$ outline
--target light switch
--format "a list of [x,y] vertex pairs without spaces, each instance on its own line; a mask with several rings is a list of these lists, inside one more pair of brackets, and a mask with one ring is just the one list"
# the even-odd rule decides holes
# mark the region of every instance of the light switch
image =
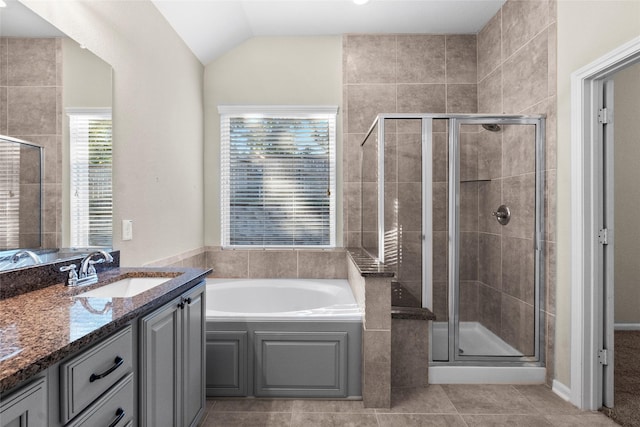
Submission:
[[133,221],[131,220],[122,220],[122,240],[124,241],[133,239]]

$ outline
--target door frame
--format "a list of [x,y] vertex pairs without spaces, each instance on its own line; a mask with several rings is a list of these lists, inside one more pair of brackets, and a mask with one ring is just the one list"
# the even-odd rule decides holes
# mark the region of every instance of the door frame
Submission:
[[571,317],[571,388],[570,401],[581,409],[596,410],[602,406],[602,374],[599,369],[598,350],[602,342],[603,310],[601,272],[598,267],[602,261],[599,256],[598,223],[602,206],[599,199],[600,173],[604,159],[599,150],[601,146],[601,131],[597,118],[602,82],[620,70],[640,61],[640,37],[636,37],[575,72],[571,76],[571,219]]

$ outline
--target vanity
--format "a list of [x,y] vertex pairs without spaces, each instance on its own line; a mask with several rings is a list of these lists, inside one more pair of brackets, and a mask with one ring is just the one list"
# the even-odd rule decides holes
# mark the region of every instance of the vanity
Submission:
[[[80,287],[67,287],[56,272],[60,266],[53,264],[39,276],[53,275],[59,281],[49,286],[31,286],[26,292],[0,298],[0,426],[164,426],[196,426],[203,414],[205,406],[204,383],[204,279],[211,270],[187,268],[111,268],[99,272],[99,283]],[[142,292],[135,279],[157,279]],[[0,287],[7,285],[7,275],[0,274]],[[126,288],[123,282],[136,284]]]

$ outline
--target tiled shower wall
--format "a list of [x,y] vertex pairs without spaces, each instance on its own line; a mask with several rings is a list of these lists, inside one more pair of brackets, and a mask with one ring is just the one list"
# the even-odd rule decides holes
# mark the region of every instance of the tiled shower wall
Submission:
[[[543,308],[547,378],[549,384],[553,378],[555,310],[555,248],[556,127],[556,1],[539,0],[531,1],[515,1],[509,0],[478,34],[478,113],[546,114],[545,167],[545,210],[544,215],[545,231],[544,276],[541,280],[545,297]],[[522,266],[532,265],[532,242],[529,237],[518,232],[509,233],[496,228],[491,221],[484,223],[480,214],[480,250],[488,259],[479,258],[479,275],[485,279],[479,285],[478,307],[492,307],[492,312],[479,313],[480,321],[484,315],[501,331],[501,335],[513,343],[518,339],[526,338],[526,327],[533,312],[530,304],[531,296],[522,289],[531,289],[532,276],[528,267],[513,269],[518,260],[529,259]],[[498,192],[515,203],[521,211],[532,209],[531,201],[521,200],[514,194],[532,184],[532,177],[522,173],[521,168],[528,168],[524,160],[531,155],[508,146],[523,140],[530,140],[530,135],[518,135],[513,128],[502,132],[502,146],[504,153],[511,152],[509,156],[502,154],[503,177],[512,176],[513,185],[508,185],[507,178],[502,179],[502,188],[488,188],[494,185],[484,185],[479,194],[479,201],[495,201]],[[498,206],[480,206],[480,211],[487,215]],[[491,266],[501,266],[490,274],[481,269]],[[493,276],[495,285],[488,286],[488,276]],[[485,246],[492,246],[493,250],[485,250]]]
[[41,159],[40,150],[34,147],[21,145],[20,150],[19,179],[20,202],[19,211],[19,235],[18,246],[22,248],[31,248],[40,246],[40,216],[41,190]]
[[4,38],[0,39],[0,134],[19,138],[44,147],[43,203],[42,212],[42,247],[49,248],[59,247],[61,240],[61,194],[62,108],[62,39],[52,38]]
[[[361,247],[362,231],[369,232],[375,225],[370,219],[373,215],[362,215],[361,195],[361,179],[370,184],[375,181],[375,149],[365,150],[362,169],[360,143],[378,113],[476,113],[477,102],[476,35],[345,35],[343,39],[344,125],[343,145],[344,240],[347,247]],[[420,126],[417,122],[387,121],[385,136],[386,180],[385,233],[397,243],[396,254],[389,256],[390,263],[396,263],[399,278],[417,298],[421,299],[421,213]],[[446,136],[443,122],[434,125],[434,154],[440,162],[434,174],[434,180],[446,180],[446,170],[439,166],[446,163]],[[442,259],[446,259],[446,248],[434,254],[434,263],[442,267]],[[375,191],[375,185],[365,185],[364,189]]]
[[[555,95],[556,45],[555,2],[546,0],[520,1],[509,0],[477,36],[407,35],[346,35],[343,42],[344,68],[344,233],[346,246],[361,246],[361,178],[372,179],[361,175],[359,146],[376,114],[394,112],[443,113],[546,114],[545,169],[545,275],[542,279],[545,301],[543,308],[547,378],[549,384],[553,376],[555,305],[555,260],[556,100]],[[532,226],[520,224],[504,236],[491,216],[498,195],[515,194],[532,182],[533,176],[521,177],[518,156],[512,158],[509,144],[532,135],[519,135],[516,129],[506,128],[498,135],[482,131],[462,134],[463,179],[478,179],[490,169],[510,169],[495,176],[496,183],[472,183],[461,185],[463,205],[477,203],[478,210],[466,209],[471,215],[461,218],[463,255],[461,320],[480,320],[513,345],[529,352],[532,342],[532,298],[528,289],[532,289],[532,237],[518,232]],[[415,139],[418,133],[404,126],[391,126],[385,137],[389,142],[384,157],[397,159],[395,164],[385,166],[395,179],[386,191],[385,200],[397,200],[397,206],[386,206],[386,231],[402,233],[397,269],[411,291],[420,299],[419,266],[419,243],[408,218],[420,217],[419,204],[415,197],[420,180],[410,163],[420,156]],[[434,127],[433,201],[434,207],[434,310],[439,320],[446,320],[447,294],[447,220],[446,132],[437,123]],[[523,199],[513,202],[519,212],[532,211],[532,201]],[[364,172],[375,157],[365,151]],[[520,215],[528,221],[533,215]]]

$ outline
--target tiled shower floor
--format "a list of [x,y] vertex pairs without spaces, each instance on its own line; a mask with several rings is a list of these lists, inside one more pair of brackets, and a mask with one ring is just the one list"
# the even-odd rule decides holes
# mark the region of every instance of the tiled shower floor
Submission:
[[491,426],[618,426],[601,413],[581,411],[561,399],[544,385],[431,385],[425,388],[394,389],[392,393],[392,409],[365,409],[361,401],[276,400],[266,399],[213,399],[207,401],[207,412],[200,425],[204,427],[271,426],[310,427],[314,426],[329,427],[428,426],[458,426],[462,427]]

